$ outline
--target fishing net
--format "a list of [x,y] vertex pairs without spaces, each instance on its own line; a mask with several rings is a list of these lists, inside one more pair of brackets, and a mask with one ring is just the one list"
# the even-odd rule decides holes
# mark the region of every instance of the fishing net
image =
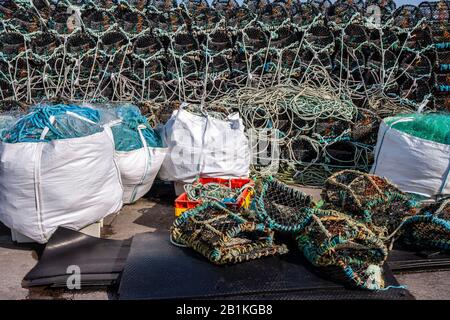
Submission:
[[121,121],[121,123],[111,126],[115,144],[115,149],[118,151],[130,151],[144,148],[143,141],[144,139],[148,147],[155,147],[162,148],[162,141],[160,136],[150,125],[147,118],[143,117],[138,107],[131,105],[124,105],[114,110],[116,115]]
[[251,181],[239,187],[233,187],[231,184],[231,180],[228,185],[223,183],[215,182],[202,182],[197,180],[193,184],[184,184],[184,189],[186,193],[189,200],[196,201],[214,201],[219,202],[224,204],[231,203],[237,203],[238,198],[242,195],[243,191],[247,189],[253,189],[253,182]]
[[3,141],[9,143],[32,142],[47,142],[55,140],[64,139],[75,138],[87,136],[103,131],[103,128],[99,124],[100,116],[98,111],[93,109],[74,105],[40,105],[33,108],[30,113],[22,117],[8,130],[3,132]]
[[285,233],[296,233],[303,229],[305,225],[307,216],[304,213],[303,209],[313,206],[312,198],[302,192],[274,179],[269,179],[261,183],[252,204],[256,212],[258,219],[265,224],[268,228]]
[[407,114],[388,118],[384,120],[386,124],[395,129],[419,138],[445,144],[450,145],[450,114]]
[[388,250],[381,240],[369,229],[364,225],[355,221],[348,216],[337,211],[316,209],[305,209],[304,213],[308,215],[307,224],[296,236],[296,240],[300,249],[309,262],[336,280],[361,288],[372,290],[382,289],[384,285],[381,268],[388,254]]
[[352,170],[343,170],[332,175],[326,180],[322,194],[323,200],[339,210],[348,214],[356,220],[365,224],[381,238],[386,239],[396,232],[405,218],[415,215],[418,211],[418,204],[409,196],[402,192],[394,185],[384,178]]
[[216,202],[207,202],[182,214],[174,223],[171,229],[171,235],[172,239],[175,243],[187,246],[193,249],[201,254],[214,264],[230,264],[242,262],[268,256],[287,253],[288,251],[286,245],[279,245],[274,242],[274,233],[262,224],[248,220],[240,214],[231,212]]
[[450,198],[446,198],[430,205],[424,207],[419,214],[410,218],[405,221],[402,227],[402,233],[401,240],[409,246],[422,249],[434,249],[446,251],[450,251]]

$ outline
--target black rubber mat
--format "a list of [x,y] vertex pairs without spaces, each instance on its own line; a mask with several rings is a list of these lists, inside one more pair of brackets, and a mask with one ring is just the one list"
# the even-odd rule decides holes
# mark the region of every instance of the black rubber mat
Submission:
[[[191,249],[178,247],[171,245],[168,232],[148,233],[136,235],[133,239],[129,256],[120,282],[119,293],[119,299],[165,299],[188,298],[196,299],[200,298],[279,299],[414,299],[407,290],[395,288],[383,291],[373,292],[346,288],[329,280],[325,279],[313,272],[298,250],[292,250],[290,254],[277,257],[270,257],[234,265],[226,266],[217,266],[212,264]],[[388,285],[399,285],[391,272],[386,270]]]
[[418,272],[429,271],[446,270],[450,270],[450,254],[438,252],[422,251],[418,252],[414,251],[409,251],[397,249],[393,249],[389,254],[387,262],[390,268],[394,272]]
[[65,287],[67,279],[71,274],[67,273],[69,266],[79,266],[81,274],[81,286],[105,286],[117,284],[126,262],[127,257],[130,249],[131,239],[122,241],[96,238],[79,232],[64,228],[58,228],[47,244],[41,257],[37,265],[23,278],[22,287],[44,286],[57,287]]

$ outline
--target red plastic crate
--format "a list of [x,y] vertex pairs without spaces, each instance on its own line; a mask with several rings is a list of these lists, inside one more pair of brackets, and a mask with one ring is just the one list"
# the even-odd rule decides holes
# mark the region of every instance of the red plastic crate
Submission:
[[[240,188],[247,184],[250,186],[243,190],[241,194],[238,198],[236,202],[226,202],[227,206],[232,209],[237,209],[241,207],[249,207],[253,193],[253,189],[251,188],[254,184],[253,180],[246,178],[234,178],[228,179],[218,178],[202,177],[198,179],[198,182],[203,184],[210,183],[217,183],[228,186],[232,188]],[[182,193],[175,201],[175,214],[177,217],[181,215],[186,210],[195,208],[203,202],[201,201],[194,201],[188,199],[187,193]]]

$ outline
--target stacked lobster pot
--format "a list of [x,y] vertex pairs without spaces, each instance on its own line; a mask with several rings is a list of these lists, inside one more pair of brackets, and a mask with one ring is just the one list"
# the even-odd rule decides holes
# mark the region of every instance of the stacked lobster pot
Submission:
[[449,32],[450,26],[450,6],[448,2],[441,1],[427,5],[427,17],[429,20],[433,35],[433,42],[436,52],[436,58],[434,66],[435,80],[434,96],[436,108],[443,111],[450,111],[450,36]]

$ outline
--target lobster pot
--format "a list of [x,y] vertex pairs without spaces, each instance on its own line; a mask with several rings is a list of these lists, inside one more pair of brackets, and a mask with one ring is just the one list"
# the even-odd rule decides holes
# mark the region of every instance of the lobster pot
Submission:
[[166,124],[160,131],[164,143],[169,149],[158,176],[163,180],[191,183],[199,176],[205,176],[219,178],[243,178],[249,176],[250,156],[249,144],[244,132],[244,126],[238,114],[231,115],[225,120],[216,119],[209,116],[200,116],[189,112],[183,109],[174,111],[171,117]]
[[116,156],[120,170],[124,192],[123,199],[123,203],[128,204],[133,203],[146,194],[150,190],[162,164],[167,152],[166,148],[143,147],[139,149],[127,152],[121,151],[116,151]]
[[114,144],[111,131],[108,127],[94,134],[82,137],[41,142],[0,143],[0,220],[8,227],[39,243],[46,243],[55,230],[60,226],[76,230],[81,229],[121,209],[123,192],[120,179],[120,174],[114,156]]
[[[433,199],[448,196],[450,195],[449,171],[450,171],[450,147],[449,140],[450,136],[448,132],[442,132],[450,123],[448,116],[443,115],[442,121],[441,125],[434,125],[435,130],[441,130],[441,135],[444,139],[436,139],[429,134],[424,134],[419,130],[407,130],[409,123],[413,126],[419,117],[418,115],[394,117],[384,119],[379,128],[377,144],[375,150],[375,161],[370,173],[388,178],[404,192],[413,193]],[[421,127],[427,130],[433,130],[433,125],[428,125]],[[433,136],[436,137],[436,131]]]

